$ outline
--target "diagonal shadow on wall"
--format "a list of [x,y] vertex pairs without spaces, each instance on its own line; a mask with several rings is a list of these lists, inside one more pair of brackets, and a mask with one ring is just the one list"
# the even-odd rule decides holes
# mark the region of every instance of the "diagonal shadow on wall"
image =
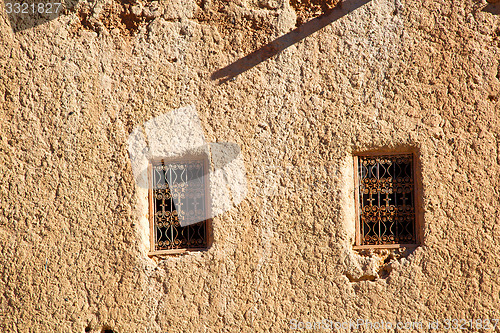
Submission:
[[498,3],[491,3],[486,6],[483,10],[484,12],[488,12],[495,15],[500,15],[500,3],[496,2]]
[[325,27],[331,23],[355,10],[372,0],[346,0],[342,2],[342,6],[334,9],[330,12],[311,20],[288,33],[278,38],[246,56],[227,66],[214,72],[211,76],[212,81],[220,79],[219,83],[223,83],[244,72],[279,53],[294,44]]

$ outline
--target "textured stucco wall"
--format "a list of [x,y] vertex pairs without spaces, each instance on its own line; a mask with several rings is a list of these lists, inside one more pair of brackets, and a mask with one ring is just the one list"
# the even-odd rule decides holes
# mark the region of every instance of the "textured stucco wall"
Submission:
[[[119,332],[224,332],[285,331],[293,318],[302,321],[371,319],[388,321],[499,318],[500,286],[499,166],[500,162],[500,10],[482,1],[347,0],[329,17],[339,17],[305,38],[320,23],[305,23],[300,31],[273,42],[296,27],[297,16],[286,0],[193,1],[169,0],[124,7],[110,0],[81,3],[55,20],[14,33],[0,2],[0,261],[0,330],[7,332],[100,332],[104,326]],[[158,261],[147,258],[142,244],[143,194],[137,190],[128,153],[128,137],[134,128],[157,116],[186,105],[195,105],[207,141],[237,143],[246,166],[247,198],[235,208],[213,219],[214,244],[208,251]],[[424,227],[422,247],[390,261],[383,276],[377,274],[388,253],[358,253],[352,250],[353,220],[352,153],[383,147],[388,148],[417,147],[422,171]],[[253,57],[241,60],[229,71],[216,72],[257,50]],[[134,13],[135,21],[120,21],[120,13]],[[237,73],[244,72],[226,81],[214,73]]]

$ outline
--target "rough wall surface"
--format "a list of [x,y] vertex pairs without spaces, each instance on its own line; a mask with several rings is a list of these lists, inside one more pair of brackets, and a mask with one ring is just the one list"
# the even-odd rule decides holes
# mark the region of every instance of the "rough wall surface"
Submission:
[[[81,3],[51,22],[14,33],[0,3],[0,261],[0,330],[7,332],[100,332],[104,327],[119,332],[224,332],[285,331],[293,319],[303,321],[371,319],[389,321],[499,318],[500,178],[500,10],[482,1],[345,0],[322,29],[314,30],[319,21],[306,22],[295,35],[297,17],[292,6],[284,0],[168,0],[157,3],[116,3],[112,0]],[[138,207],[144,198],[137,193],[127,150],[127,138],[135,127],[156,116],[185,105],[194,105],[210,142],[236,142],[241,148],[247,173],[248,196],[238,207],[213,219],[214,244],[208,251],[157,260],[149,259],[140,248]],[[376,253],[357,253],[352,249],[353,189],[350,185],[353,152],[381,148],[418,147],[423,187],[423,244],[412,253],[389,261],[382,275]],[[219,71],[240,60],[228,71]],[[243,58],[254,51],[254,58]]]

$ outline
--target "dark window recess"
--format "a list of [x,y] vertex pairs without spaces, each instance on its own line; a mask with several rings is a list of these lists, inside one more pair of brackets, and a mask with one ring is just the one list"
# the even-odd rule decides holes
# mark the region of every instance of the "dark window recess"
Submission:
[[359,224],[359,245],[412,244],[416,243],[415,225],[416,227],[414,172],[413,155],[408,153],[403,155],[365,156],[358,156],[358,164],[359,200],[358,204]]
[[[152,164],[152,175],[153,187],[152,191],[153,225],[152,230],[154,234],[154,251],[182,249],[195,250],[207,248],[207,238],[206,203],[205,194],[207,182],[206,171],[206,165],[203,160],[195,161],[171,162],[167,163],[163,162]],[[179,220],[184,218],[202,221],[192,225],[181,227]]]

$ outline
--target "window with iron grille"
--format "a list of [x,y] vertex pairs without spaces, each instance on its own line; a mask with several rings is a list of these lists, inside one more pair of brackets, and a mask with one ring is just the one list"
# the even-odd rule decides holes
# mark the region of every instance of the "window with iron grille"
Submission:
[[[210,227],[208,197],[208,171],[207,160],[201,158],[178,161],[167,161],[163,160],[151,163],[149,168],[151,186],[149,192],[150,230],[151,248],[150,255],[177,253],[186,251],[205,250],[209,244],[209,231]],[[187,221],[199,221],[198,223],[181,226],[182,220]]]
[[417,246],[417,227],[415,168],[415,161],[413,153],[404,154],[364,155],[355,156],[356,180],[356,212],[357,216],[356,247],[361,248],[390,248],[408,246]]

